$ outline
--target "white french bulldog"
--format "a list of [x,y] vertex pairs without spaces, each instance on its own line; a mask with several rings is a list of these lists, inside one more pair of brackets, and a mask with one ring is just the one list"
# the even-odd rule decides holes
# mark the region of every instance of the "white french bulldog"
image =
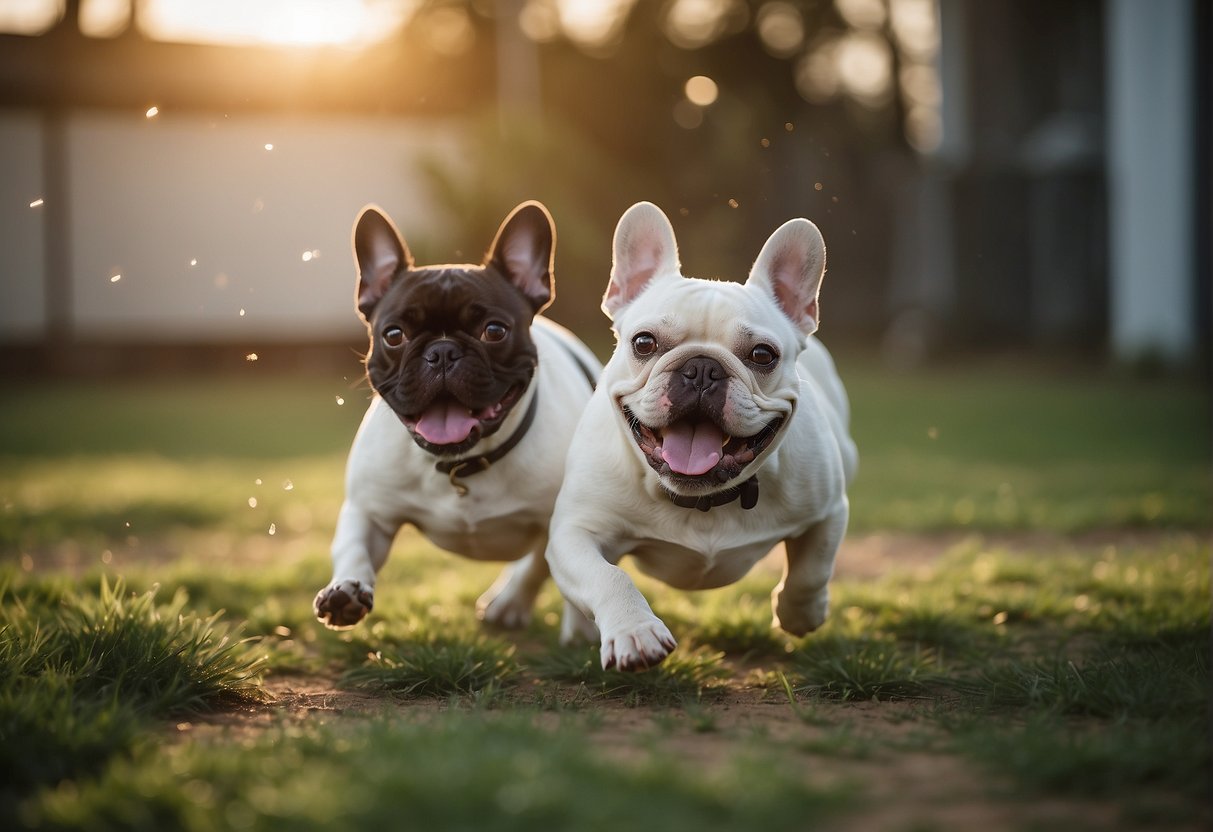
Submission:
[[[601,367],[591,352],[569,332],[537,315],[552,300],[555,231],[549,212],[537,201],[520,204],[503,222],[482,265],[415,266],[409,249],[388,217],[372,205],[362,211],[355,224],[352,244],[359,273],[356,302],[371,335],[366,374],[375,392],[348,456],[345,496],[332,545],[333,579],[314,599],[314,614],[333,630],[355,626],[372,609],[375,578],[401,525],[411,523],[439,547],[478,560],[515,561],[477,602],[477,614],[488,623],[519,628],[529,621],[533,602],[549,572],[544,555],[549,518],[561,482],[567,446]],[[566,629],[593,629],[577,610],[565,604]]]
[[[826,619],[833,562],[848,521],[847,488],[857,469],[857,451],[848,433],[849,404],[829,353],[811,336],[818,326],[818,293],[825,267],[825,245],[816,225],[802,218],[784,223],[765,243],[745,284],[687,278],[681,274],[676,241],[669,220],[656,206],[642,201],[621,217],[613,237],[614,261],[602,308],[612,320],[618,345],[576,430],[552,521],[546,557],[561,594],[598,626],[602,667],[641,670],[663,661],[677,642],[618,563],[625,554],[633,555],[642,571],[680,589],[706,589],[733,583],[782,540],[788,555],[783,577],[772,593],[774,625],[798,636],[818,628]],[[568,642],[578,631],[567,625],[561,635]]]

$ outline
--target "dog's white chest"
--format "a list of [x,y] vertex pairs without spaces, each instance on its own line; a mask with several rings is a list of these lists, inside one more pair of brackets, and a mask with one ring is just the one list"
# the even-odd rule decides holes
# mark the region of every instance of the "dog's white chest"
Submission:
[[[391,410],[376,399],[372,404],[352,448],[347,475],[347,497],[357,503],[364,512],[385,528],[395,528],[410,522],[440,548],[475,559],[514,560],[530,551],[545,531],[545,522],[555,493],[542,495],[549,504],[536,506],[535,490],[516,486],[519,480],[512,476],[492,476],[482,473],[458,480],[466,494],[462,496],[447,474],[436,471],[432,456],[418,450]],[[509,457],[495,464],[503,468],[520,465],[520,461]]]

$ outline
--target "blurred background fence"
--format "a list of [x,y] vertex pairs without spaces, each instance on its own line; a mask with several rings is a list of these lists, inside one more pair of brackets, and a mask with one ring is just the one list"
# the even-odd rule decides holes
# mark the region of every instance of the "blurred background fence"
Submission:
[[253,359],[279,366],[349,361],[365,337],[354,314],[349,228],[361,205],[377,201],[393,215],[420,262],[478,261],[502,216],[521,199],[539,198],[552,209],[558,228],[556,317],[605,350],[610,334],[597,307],[609,268],[610,236],[618,215],[636,199],[658,202],[673,219],[688,274],[741,279],[768,233],[790,216],[809,216],[821,226],[830,252],[822,337],[878,349],[892,362],[913,365],[944,353],[1028,349],[1171,367],[1207,366],[1210,350],[1211,4],[1194,0],[430,0],[0,0],[0,367],[5,373],[234,368]]

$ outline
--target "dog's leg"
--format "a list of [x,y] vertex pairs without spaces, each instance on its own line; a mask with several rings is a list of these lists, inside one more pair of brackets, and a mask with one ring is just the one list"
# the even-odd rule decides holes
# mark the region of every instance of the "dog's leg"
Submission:
[[554,530],[546,554],[552,573],[564,597],[596,624],[601,638],[600,657],[603,669],[643,670],[658,664],[676,647],[676,641],[664,623],[658,618],[626,572],[606,560],[593,535],[566,524]]
[[600,635],[597,626],[577,607],[566,599],[564,605],[561,622],[560,643],[566,646],[582,643],[594,644],[600,642]]
[[832,575],[835,555],[846,531],[848,512],[845,503],[842,509],[819,523],[799,537],[786,540],[787,559],[783,577],[772,593],[773,625],[797,636],[802,636],[818,628],[826,619],[829,601],[828,583]]
[[368,614],[373,606],[373,592],[375,577],[386,561],[396,529],[385,531],[372,517],[347,500],[343,505],[339,515],[332,548],[333,578],[329,585],[319,592],[314,601],[315,616],[331,629],[344,629],[354,626]]
[[543,555],[548,539],[543,535],[529,554],[506,567],[494,583],[476,602],[476,612],[479,619],[490,625],[513,629],[524,628],[530,621],[533,607],[536,597],[550,573]]

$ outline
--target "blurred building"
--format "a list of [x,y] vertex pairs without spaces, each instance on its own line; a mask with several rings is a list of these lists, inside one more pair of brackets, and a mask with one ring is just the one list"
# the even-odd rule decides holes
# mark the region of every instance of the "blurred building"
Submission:
[[212,344],[239,356],[261,347],[360,343],[362,329],[353,314],[349,226],[362,204],[377,201],[394,216],[421,261],[478,260],[498,220],[517,200],[537,195],[553,206],[559,226],[557,316],[593,337],[606,337],[596,303],[606,276],[613,219],[634,199],[658,200],[673,217],[691,274],[741,276],[767,233],[790,215],[810,215],[826,232],[831,268],[824,304],[827,337],[881,342],[894,360],[914,362],[941,350],[1029,346],[1180,363],[1208,356],[1210,329],[1210,4],[1193,0],[800,0],[422,2],[347,0],[318,4],[93,0],[8,0],[0,11],[0,215],[0,351],[6,365],[93,361],[102,369]]

